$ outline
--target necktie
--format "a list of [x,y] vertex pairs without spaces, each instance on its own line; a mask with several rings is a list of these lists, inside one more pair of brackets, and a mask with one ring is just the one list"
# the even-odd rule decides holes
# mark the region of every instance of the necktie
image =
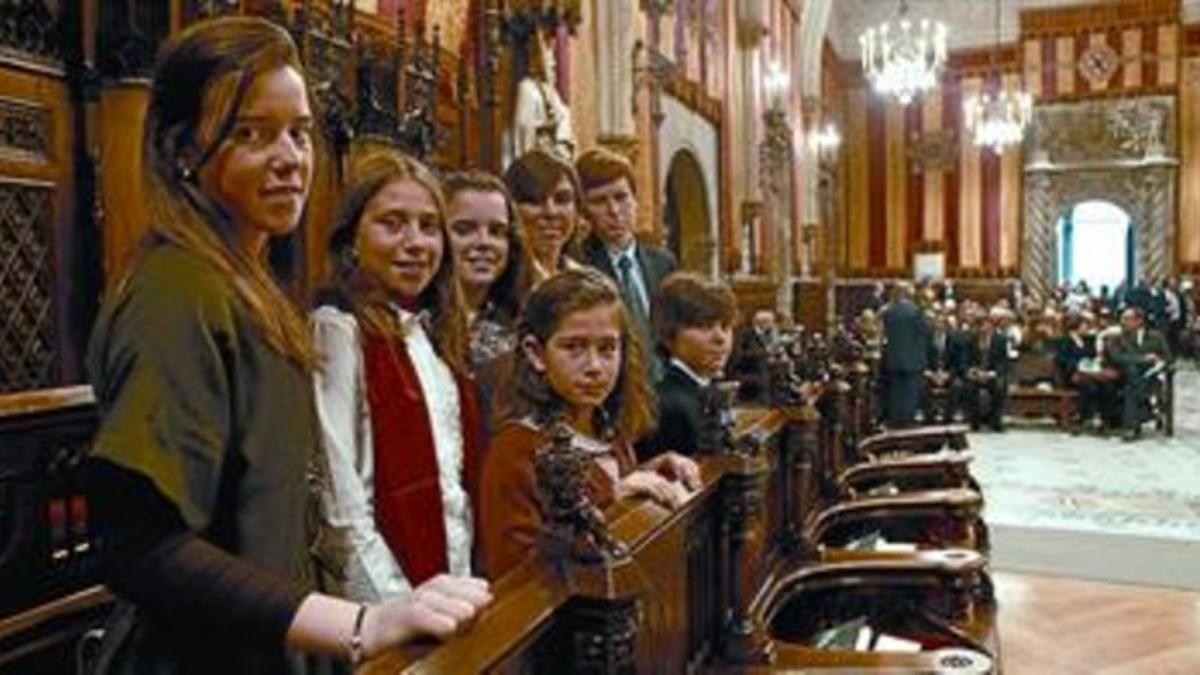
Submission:
[[645,306],[632,274],[632,260],[627,254],[618,259],[618,267],[622,292],[631,311],[638,320],[644,324],[648,324],[648,310]]

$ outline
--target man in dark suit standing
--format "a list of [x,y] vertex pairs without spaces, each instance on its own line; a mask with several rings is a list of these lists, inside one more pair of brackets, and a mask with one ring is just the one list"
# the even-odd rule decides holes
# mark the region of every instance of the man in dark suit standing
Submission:
[[[651,318],[658,289],[664,279],[677,268],[675,258],[665,249],[637,241],[633,233],[637,220],[637,198],[632,164],[623,156],[603,148],[594,148],[582,154],[576,164],[583,192],[584,214],[592,225],[591,233],[583,243],[581,252],[582,262],[597,268],[616,281],[631,316],[638,325],[647,346],[651,345]],[[650,359],[652,375],[658,375],[662,370],[656,359]]]
[[1135,306],[1130,306],[1123,311],[1121,317],[1122,332],[1111,341],[1106,354],[1110,364],[1121,372],[1122,420],[1125,440],[1133,440],[1139,436],[1143,420],[1142,411],[1150,393],[1151,371],[1165,364],[1169,357],[1169,351],[1164,336],[1157,331],[1146,327],[1142,310]]
[[885,410],[888,427],[899,428],[912,425],[921,399],[922,378],[927,366],[930,331],[927,319],[913,301],[913,286],[907,282],[899,282],[894,289],[892,301],[885,307],[882,314],[885,342],[883,357],[883,372],[885,388]]

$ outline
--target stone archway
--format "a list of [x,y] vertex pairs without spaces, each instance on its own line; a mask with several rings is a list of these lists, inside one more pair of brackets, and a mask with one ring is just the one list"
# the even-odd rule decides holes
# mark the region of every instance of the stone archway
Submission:
[[659,130],[657,154],[659,184],[658,188],[665,204],[667,185],[666,180],[672,163],[681,151],[685,151],[692,159],[700,175],[700,182],[704,189],[694,195],[705,201],[705,209],[709,215],[707,235],[704,239],[707,243],[707,260],[694,269],[715,276],[719,272],[717,219],[714,215],[720,213],[719,171],[720,141],[719,129],[710,121],[673,96],[664,94],[661,99],[664,118]]
[[677,258],[681,269],[704,273],[708,272],[712,248],[715,243],[711,237],[710,216],[703,173],[698,161],[689,150],[680,150],[671,158],[665,182],[666,196],[664,214],[668,245]]
[[1095,199],[1112,202],[1129,213],[1136,233],[1136,274],[1159,277],[1170,273],[1173,260],[1177,181],[1175,103],[1172,97],[1147,97],[1143,98],[1040,106],[1035,114],[1034,129],[1028,156],[1032,158],[1025,170],[1025,219],[1022,243],[1022,278],[1026,286],[1044,295],[1056,281],[1056,223],[1061,214],[1074,203]]

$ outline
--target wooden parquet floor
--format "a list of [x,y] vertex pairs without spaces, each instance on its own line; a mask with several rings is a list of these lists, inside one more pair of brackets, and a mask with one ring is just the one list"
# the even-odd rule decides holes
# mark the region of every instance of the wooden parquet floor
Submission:
[[1195,675],[1200,673],[1200,593],[1155,588],[1127,586],[1081,580],[995,572],[998,602],[1001,658],[1005,675]]

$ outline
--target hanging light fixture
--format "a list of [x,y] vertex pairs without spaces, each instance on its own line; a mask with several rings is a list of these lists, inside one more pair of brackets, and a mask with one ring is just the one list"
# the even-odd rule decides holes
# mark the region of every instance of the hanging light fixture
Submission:
[[947,58],[945,23],[925,19],[915,22],[908,19],[908,0],[900,0],[898,16],[894,22],[885,22],[878,26],[869,28],[859,37],[864,74],[879,94],[893,97],[902,105],[907,105],[917,94],[937,87],[939,74]]
[[977,146],[990,148],[995,153],[1002,154],[1007,147],[1023,142],[1025,131],[1032,117],[1032,96],[1019,87],[1012,88],[1004,84],[995,67],[994,60],[1000,46],[1000,1],[995,1],[995,44],[990,57],[997,80],[994,91],[981,91],[964,102],[964,122]]

